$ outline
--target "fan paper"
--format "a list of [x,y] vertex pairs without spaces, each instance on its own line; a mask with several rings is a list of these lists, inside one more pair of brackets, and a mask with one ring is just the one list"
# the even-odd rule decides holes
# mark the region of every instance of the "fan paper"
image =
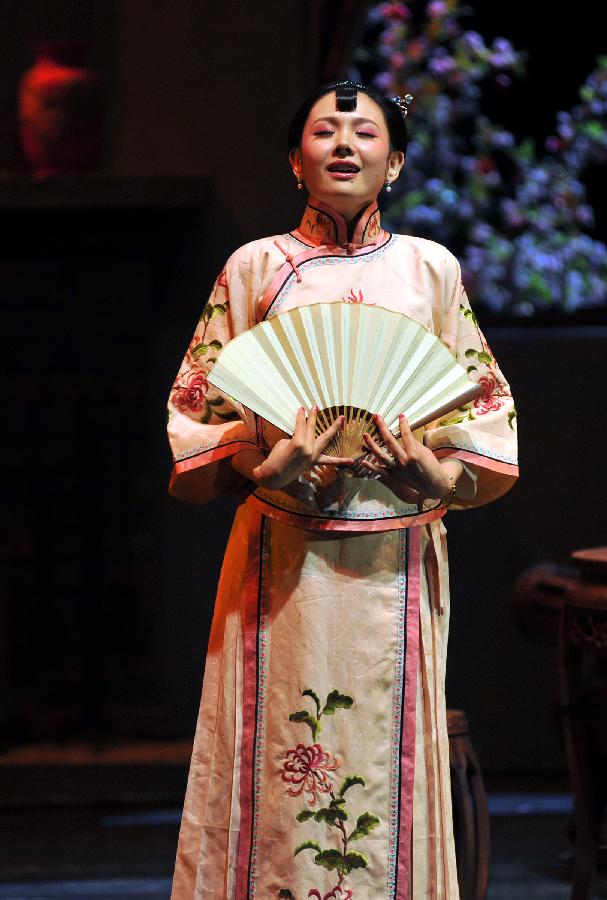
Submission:
[[[209,382],[288,434],[293,434],[296,414],[300,407],[319,406],[318,431],[326,430],[337,415],[345,414],[350,433],[355,430],[357,445],[362,444],[362,431],[374,431],[371,414],[380,413],[392,433],[399,434],[399,415],[403,412],[413,430],[464,404],[482,392],[442,342],[417,322],[402,314],[376,306],[331,302],[298,307],[262,322],[233,339],[225,346],[207,377]],[[343,446],[335,447],[332,456],[346,455]]]

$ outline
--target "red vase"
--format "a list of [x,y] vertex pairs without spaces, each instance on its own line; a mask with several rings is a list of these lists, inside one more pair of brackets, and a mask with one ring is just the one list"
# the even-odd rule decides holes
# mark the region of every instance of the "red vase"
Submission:
[[26,159],[38,177],[85,171],[94,166],[99,157],[102,146],[103,132],[100,80],[98,75],[83,66],[83,48],[81,44],[64,42],[47,42],[36,45],[37,57],[34,66],[24,74],[20,82],[18,99],[21,146]]

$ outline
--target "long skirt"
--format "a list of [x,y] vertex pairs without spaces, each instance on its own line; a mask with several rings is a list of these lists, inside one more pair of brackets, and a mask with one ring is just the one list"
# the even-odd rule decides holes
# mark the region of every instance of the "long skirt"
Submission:
[[266,517],[245,503],[237,511],[223,565],[206,660],[203,688],[177,854],[172,900],[270,898],[333,900],[458,900],[452,824],[444,685],[449,612],[446,542],[443,522],[384,532],[333,536],[297,528]]

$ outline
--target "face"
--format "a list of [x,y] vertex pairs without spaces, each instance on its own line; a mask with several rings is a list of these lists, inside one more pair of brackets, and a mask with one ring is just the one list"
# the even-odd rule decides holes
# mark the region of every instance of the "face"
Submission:
[[381,108],[363,92],[358,92],[356,109],[348,112],[337,111],[335,92],[320,97],[311,110],[303,131],[301,147],[291,151],[290,158],[295,176],[301,175],[310,194],[333,207],[349,220],[377,197],[386,180],[392,181],[396,179],[404,162],[402,151],[390,151],[389,133]]

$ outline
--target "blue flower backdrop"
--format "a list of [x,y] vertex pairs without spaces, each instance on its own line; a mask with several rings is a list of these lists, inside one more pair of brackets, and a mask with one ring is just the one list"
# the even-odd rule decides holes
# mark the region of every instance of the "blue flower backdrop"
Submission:
[[483,113],[484,94],[493,89],[507,90],[513,80],[525,76],[525,56],[506,39],[497,38],[489,46],[478,32],[466,29],[463,23],[468,11],[456,0],[410,0],[406,2],[383,2],[372,5],[362,45],[356,50],[350,78],[372,82],[386,94],[414,94],[406,175],[384,201],[386,223],[393,230],[425,237],[442,242],[459,255],[472,299],[498,316],[531,317],[543,313],[569,314],[582,310],[597,310],[607,305],[607,246],[593,234],[594,214],[583,179],[591,166],[607,163],[607,57],[601,57],[581,89],[578,103],[569,111],[556,112],[554,133],[539,150],[533,137],[519,138]]

